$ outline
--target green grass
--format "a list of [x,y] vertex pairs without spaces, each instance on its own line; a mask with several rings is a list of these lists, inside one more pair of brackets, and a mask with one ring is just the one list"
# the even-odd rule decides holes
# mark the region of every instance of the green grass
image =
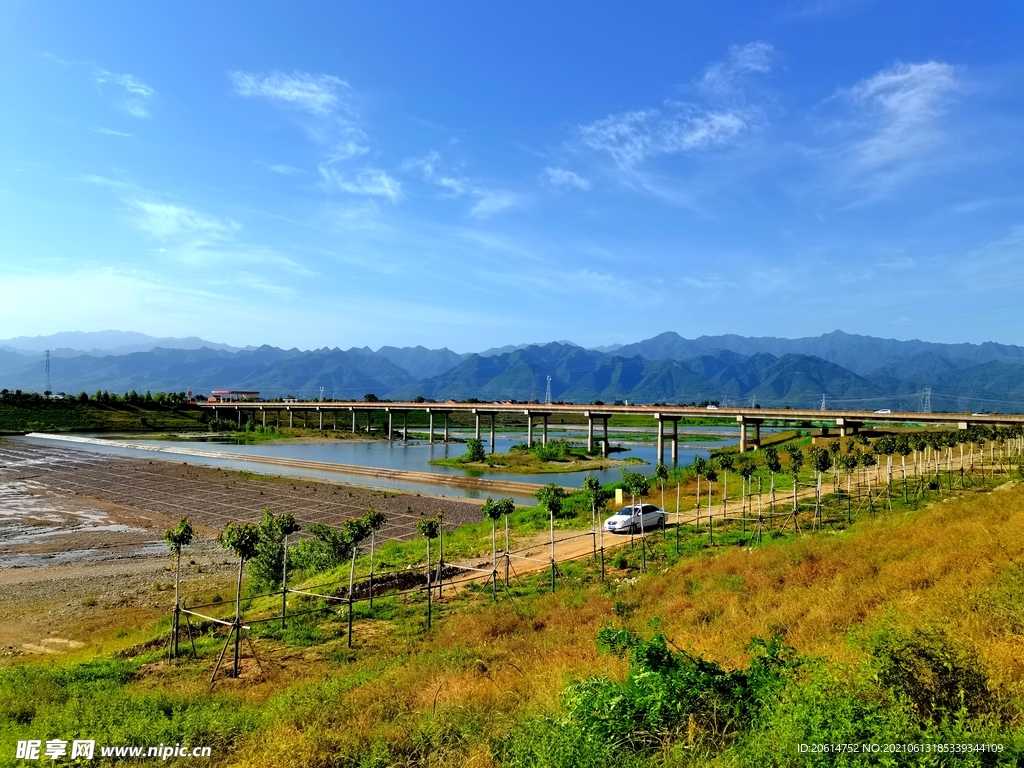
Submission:
[[0,434],[18,434],[32,431],[49,432],[91,431],[98,432],[135,431],[184,431],[207,430],[206,422],[209,418],[199,408],[184,406],[171,407],[153,403],[131,404],[121,402],[108,404],[82,403],[76,400],[53,400],[36,403],[20,403],[0,402]]

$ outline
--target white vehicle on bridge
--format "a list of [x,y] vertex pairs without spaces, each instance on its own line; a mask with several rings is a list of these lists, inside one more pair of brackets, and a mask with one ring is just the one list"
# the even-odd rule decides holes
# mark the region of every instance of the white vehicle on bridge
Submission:
[[606,520],[604,526],[606,531],[613,533],[632,533],[641,531],[641,509],[642,511],[642,530],[649,530],[664,526],[669,516],[663,509],[651,504],[639,504],[634,506],[627,506]]

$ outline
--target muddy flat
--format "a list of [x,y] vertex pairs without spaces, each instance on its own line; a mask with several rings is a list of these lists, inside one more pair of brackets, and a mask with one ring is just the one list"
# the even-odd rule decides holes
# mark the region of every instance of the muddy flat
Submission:
[[480,520],[479,503],[439,497],[383,491],[335,483],[266,476],[175,462],[106,456],[54,446],[0,440],[0,657],[61,653],[108,640],[167,614],[173,602],[173,571],[162,533],[188,514],[199,536],[182,565],[181,577],[189,582],[191,595],[208,599],[231,593],[236,564],[215,540],[227,522],[256,521],[268,507],[275,513],[292,512],[304,528],[316,521],[336,525],[373,507],[384,512],[389,521],[379,535],[383,540],[415,537],[415,522],[443,510],[446,528]]

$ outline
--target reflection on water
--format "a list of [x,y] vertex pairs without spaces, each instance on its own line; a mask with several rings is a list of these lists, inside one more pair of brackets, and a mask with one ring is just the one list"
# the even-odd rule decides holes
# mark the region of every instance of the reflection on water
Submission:
[[[217,443],[197,443],[190,440],[138,441],[136,436],[119,438],[153,447],[175,447],[201,451],[208,456],[187,456],[188,462],[236,469],[259,470],[245,461],[215,458],[209,455],[219,453],[246,454],[255,462],[264,456],[388,469],[462,475],[470,474],[467,470],[429,465],[430,460],[457,457],[466,452],[465,443],[429,443],[422,441],[403,442],[340,440],[311,443],[284,442],[276,444],[240,445]],[[454,495],[477,498],[482,492],[376,478],[345,476],[343,471],[338,473],[276,466],[262,470],[275,474],[342,480],[356,484],[435,494]],[[516,481],[541,485],[552,482],[568,487],[579,487],[588,474],[594,474],[603,482],[615,481],[620,477],[618,467],[588,473],[576,472],[529,475],[494,472],[472,474],[491,479]],[[685,444],[685,437],[681,436],[678,464],[684,466],[692,462],[695,456],[707,457],[711,448],[736,444],[738,432],[734,429],[700,431],[720,433],[726,439],[711,443]],[[645,471],[651,472],[658,456],[655,442],[636,442],[611,439],[612,445],[627,449],[611,454],[614,459],[639,458],[649,463]],[[140,456],[180,461],[184,457],[120,447],[76,444],[76,448],[120,455]],[[524,433],[502,433],[496,437],[496,452],[507,452],[513,444],[526,441]],[[452,435],[463,439],[472,436],[472,431],[452,431]],[[670,442],[666,440],[666,461],[671,465]],[[489,434],[483,433],[485,448],[489,448]],[[567,438],[578,444],[582,442],[576,434]]]

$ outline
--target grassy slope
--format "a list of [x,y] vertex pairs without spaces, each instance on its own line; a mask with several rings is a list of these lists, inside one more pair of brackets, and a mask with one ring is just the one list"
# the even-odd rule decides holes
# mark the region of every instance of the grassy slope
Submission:
[[120,402],[104,405],[91,402],[83,404],[77,401],[53,401],[42,404],[15,405],[10,403],[0,403],[0,434],[22,433],[32,431],[58,432],[77,431],[113,432],[119,431],[188,430],[206,429],[205,424],[200,420],[203,415],[198,408],[181,407],[177,408],[165,407],[154,403],[135,405]]
[[[432,631],[424,630],[421,606],[380,600],[377,621],[357,623],[357,648],[349,653],[338,636],[344,623],[297,625],[286,638],[260,643],[272,682],[244,684],[224,680],[211,695],[203,681],[219,648],[215,639],[203,640],[204,657],[174,669],[147,658],[32,665],[0,673],[0,739],[5,751],[14,738],[65,735],[85,721],[97,734],[111,732],[126,740],[153,732],[166,742],[176,738],[217,745],[214,763],[245,765],[492,765],[499,740],[524,719],[557,708],[566,680],[603,673],[621,679],[626,664],[596,651],[596,631],[609,620],[644,633],[655,617],[671,641],[731,668],[746,666],[744,649],[751,636],[781,632],[798,651],[853,665],[866,657],[858,638],[883,625],[907,628],[939,625],[958,643],[975,649],[1000,696],[1009,701],[1024,697],[1024,577],[1018,564],[1024,556],[1024,487],[1006,486],[997,490],[963,494],[916,511],[899,511],[861,520],[848,529],[781,539],[757,548],[688,546],[692,553],[672,565],[670,553],[633,584],[615,579],[601,586],[583,566],[569,566],[556,594],[543,593],[543,577],[527,581],[516,600],[490,605],[488,591],[469,592],[442,608]],[[116,722],[90,711],[88,701],[100,701],[119,712]]]

